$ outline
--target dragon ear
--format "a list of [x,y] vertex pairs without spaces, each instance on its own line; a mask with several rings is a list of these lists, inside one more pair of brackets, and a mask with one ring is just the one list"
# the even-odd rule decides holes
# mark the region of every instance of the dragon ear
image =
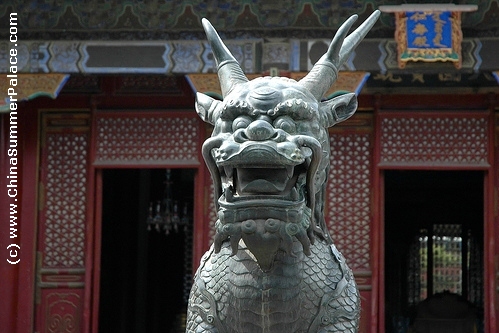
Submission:
[[196,97],[195,108],[197,113],[203,121],[215,125],[217,119],[222,108],[222,102],[211,97],[205,94],[197,92]]
[[355,112],[357,108],[358,104],[356,96],[354,93],[348,93],[333,98],[320,103],[319,106],[319,111],[321,115],[324,127],[327,128],[332,126],[347,119],[352,116]]

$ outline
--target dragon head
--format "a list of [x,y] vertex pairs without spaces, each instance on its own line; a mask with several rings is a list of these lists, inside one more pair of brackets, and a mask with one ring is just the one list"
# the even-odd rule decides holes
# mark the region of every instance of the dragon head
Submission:
[[305,77],[299,81],[280,77],[263,77],[248,81],[240,66],[207,20],[203,18],[203,24],[215,58],[223,97],[222,102],[199,92],[196,97],[196,111],[202,119],[214,126],[212,136],[203,144],[202,153],[214,182],[218,219],[216,223],[215,252],[219,252],[223,241],[230,241],[233,254],[237,253],[241,238],[264,271],[270,269],[276,253],[281,250],[294,257],[292,246],[295,238],[301,243],[305,254],[310,255],[310,247],[317,235],[330,242],[323,214],[323,200],[329,165],[329,144],[327,128],[350,117],[357,109],[357,99],[354,93],[344,94],[323,102],[323,96],[336,80],[339,68],[375,23],[379,15],[377,10],[347,38],[347,33],[358,16],[351,16],[339,29],[325,54]]

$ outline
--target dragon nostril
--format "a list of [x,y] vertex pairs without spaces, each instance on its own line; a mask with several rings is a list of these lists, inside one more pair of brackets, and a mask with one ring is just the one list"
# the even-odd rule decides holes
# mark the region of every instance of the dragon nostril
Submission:
[[246,134],[245,131],[245,129],[239,129],[235,131],[233,135],[234,139],[234,141],[238,143],[242,143],[248,141],[249,139]]
[[274,136],[276,132],[274,128],[269,122],[262,120],[256,120],[249,125],[245,130],[245,133],[249,140],[260,141],[268,140]]

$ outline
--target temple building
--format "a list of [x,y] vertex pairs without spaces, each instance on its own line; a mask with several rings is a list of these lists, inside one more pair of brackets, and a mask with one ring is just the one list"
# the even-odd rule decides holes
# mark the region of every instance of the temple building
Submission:
[[380,19],[344,65],[325,99],[348,91],[357,93],[359,105],[356,115],[330,129],[331,159],[325,206],[326,219],[333,240],[352,268],[363,301],[359,333],[452,332],[499,332],[499,0],[439,1],[338,1],[308,0],[258,1],[149,1],[23,1],[5,0],[0,6],[0,317],[1,330],[10,333],[182,332],[192,276],[213,240],[216,217],[212,182],[200,150],[213,129],[199,118],[194,108],[196,91],[221,98],[215,62],[200,22],[203,17],[211,22],[250,79],[262,76],[282,76],[300,80],[326,50],[338,27],[354,13],[362,23],[376,8],[382,12]]

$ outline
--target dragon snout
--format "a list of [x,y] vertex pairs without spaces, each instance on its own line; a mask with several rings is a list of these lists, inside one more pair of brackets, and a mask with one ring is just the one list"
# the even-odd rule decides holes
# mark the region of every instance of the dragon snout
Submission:
[[269,140],[276,135],[276,131],[274,127],[268,122],[264,120],[254,120],[244,131],[245,136],[248,140],[257,141],[264,141]]

